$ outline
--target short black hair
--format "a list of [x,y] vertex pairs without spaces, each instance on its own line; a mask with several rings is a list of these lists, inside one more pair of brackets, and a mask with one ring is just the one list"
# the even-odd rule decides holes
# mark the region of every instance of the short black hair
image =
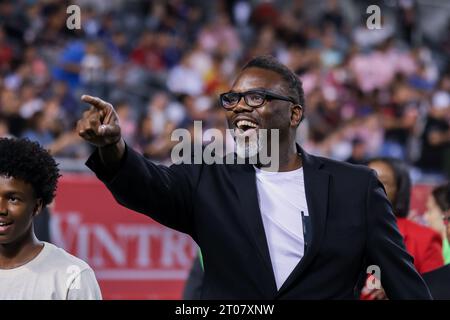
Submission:
[[432,194],[436,203],[440,209],[440,210],[444,212],[450,210],[450,183],[440,185],[436,187],[432,190]]
[[301,81],[297,75],[274,57],[270,55],[262,55],[253,58],[241,69],[244,70],[253,67],[265,69],[273,71],[281,75],[283,79],[288,84],[288,88],[294,96],[293,98],[302,106],[303,111],[302,116],[303,121],[305,110],[305,100],[304,93]]
[[55,196],[57,185],[57,181],[60,176],[58,165],[51,155],[42,147],[37,142],[33,142],[27,139],[5,138],[0,138],[0,175],[19,179],[30,184],[33,188],[36,197],[42,199],[44,207],[52,202]]
[[376,162],[381,162],[389,166],[393,172],[396,185],[396,196],[392,204],[393,209],[396,217],[404,218],[408,216],[409,212],[410,205],[411,187],[411,181],[408,168],[406,164],[402,161],[394,158],[386,157],[377,157],[379,158],[374,158],[368,161],[367,165],[368,164]]

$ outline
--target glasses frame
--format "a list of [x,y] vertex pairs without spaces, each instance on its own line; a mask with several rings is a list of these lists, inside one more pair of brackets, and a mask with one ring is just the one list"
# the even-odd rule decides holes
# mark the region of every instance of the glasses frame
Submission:
[[[288,101],[294,104],[298,104],[294,98],[277,94],[268,90],[258,89],[254,89],[256,90],[251,90],[243,92],[236,92],[230,91],[219,95],[219,103],[223,108],[227,110],[231,110],[237,106],[243,97],[246,105],[252,108],[258,108],[264,105],[267,101],[276,100]],[[263,95],[263,101],[261,104],[253,106],[248,103],[247,98],[248,94],[259,94]],[[238,95],[238,101],[233,105],[227,108],[223,103],[223,97],[230,93]]]

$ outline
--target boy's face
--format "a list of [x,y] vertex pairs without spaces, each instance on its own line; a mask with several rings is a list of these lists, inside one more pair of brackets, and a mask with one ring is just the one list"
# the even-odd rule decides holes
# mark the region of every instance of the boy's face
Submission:
[[0,245],[13,243],[24,236],[27,232],[31,232],[32,222],[33,218],[42,208],[42,202],[40,199],[36,199],[32,186],[22,180],[6,176],[0,175]]

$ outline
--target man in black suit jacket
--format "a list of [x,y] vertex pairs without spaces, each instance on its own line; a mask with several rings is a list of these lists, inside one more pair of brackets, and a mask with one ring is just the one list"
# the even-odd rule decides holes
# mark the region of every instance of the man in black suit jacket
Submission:
[[[247,64],[241,71],[228,94],[221,95],[220,104],[226,108],[229,125],[241,135],[250,130],[279,129],[279,172],[287,172],[303,168],[305,197],[310,217],[304,220],[305,230],[298,230],[296,236],[306,239],[300,260],[282,284],[276,283],[271,252],[261,213],[254,165],[248,164],[179,164],[168,167],[154,164],[125,144],[120,134],[119,120],[112,106],[98,98],[83,95],[82,100],[92,105],[78,123],[79,134],[86,140],[98,147],[86,163],[105,184],[120,204],[150,217],[167,226],[188,234],[197,242],[202,251],[205,271],[201,298],[212,299],[352,299],[358,296],[357,285],[366,275],[367,265],[377,265],[380,269],[381,281],[388,297],[392,299],[430,299],[430,293],[423,280],[414,268],[411,256],[407,253],[384,190],[373,171],[361,166],[355,166],[308,154],[295,144],[295,132],[303,117],[303,90],[297,77],[287,68],[273,58],[260,56]],[[284,243],[277,243],[282,254]]]

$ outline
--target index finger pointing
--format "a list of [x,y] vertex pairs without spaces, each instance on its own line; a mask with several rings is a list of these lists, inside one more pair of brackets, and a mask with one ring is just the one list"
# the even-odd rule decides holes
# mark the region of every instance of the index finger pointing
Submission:
[[92,105],[92,106],[101,111],[107,109],[109,104],[101,99],[97,97],[95,97],[88,95],[82,95],[81,100]]

